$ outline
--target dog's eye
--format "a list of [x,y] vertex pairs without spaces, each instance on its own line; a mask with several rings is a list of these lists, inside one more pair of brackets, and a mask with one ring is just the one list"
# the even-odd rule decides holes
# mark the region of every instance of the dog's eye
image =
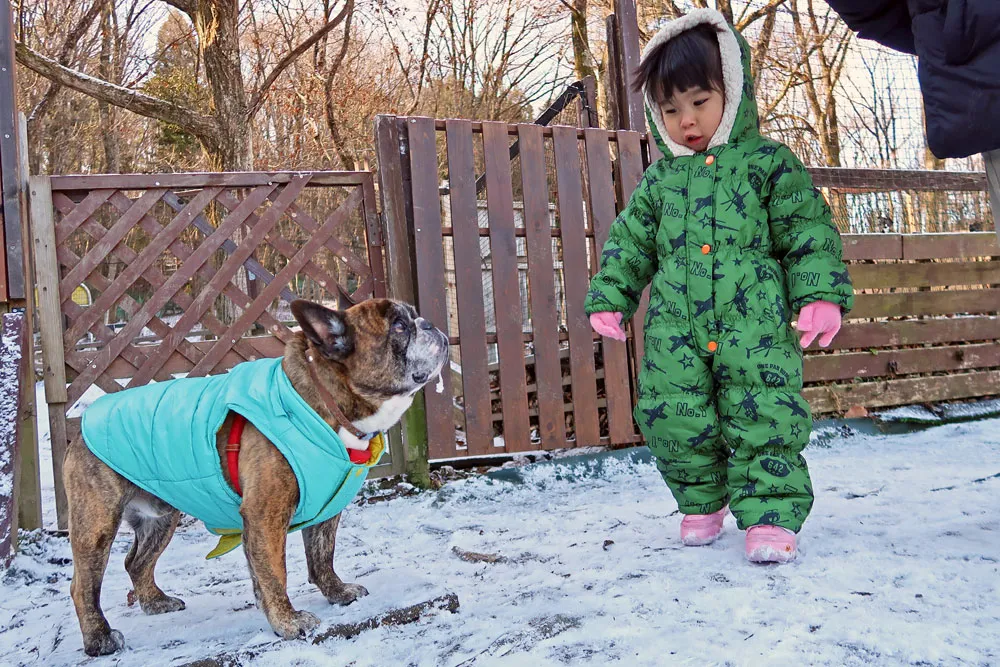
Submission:
[[407,327],[405,323],[401,320],[396,320],[393,325],[392,329],[394,333],[402,334],[407,332]]

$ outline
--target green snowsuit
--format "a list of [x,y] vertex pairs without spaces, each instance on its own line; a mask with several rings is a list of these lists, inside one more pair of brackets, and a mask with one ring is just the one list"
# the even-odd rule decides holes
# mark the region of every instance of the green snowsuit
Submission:
[[639,377],[639,396],[634,415],[683,514],[712,514],[728,502],[741,530],[757,524],[776,524],[798,532],[812,505],[813,493],[802,450],[808,442],[812,424],[809,406],[802,397],[802,352],[790,320],[804,305],[819,300],[834,302],[845,312],[852,306],[853,290],[842,256],[842,245],[826,204],[803,166],[788,147],[760,135],[747,43],[716,11],[699,9],[663,27],[643,53],[697,24],[707,22],[718,25],[725,87],[725,106],[721,125],[705,152],[697,153],[669,139],[656,103],[647,94],[646,113],[663,157],[648,168],[626,207],[612,227],[586,301],[586,312],[621,312],[626,320],[635,313],[643,288],[651,282],[650,300],[644,326],[646,351]]

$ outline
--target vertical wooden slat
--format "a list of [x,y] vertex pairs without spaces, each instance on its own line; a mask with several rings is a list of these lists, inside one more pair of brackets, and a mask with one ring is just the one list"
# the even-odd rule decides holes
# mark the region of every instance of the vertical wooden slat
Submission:
[[528,274],[534,347],[536,390],[539,415],[539,431],[542,449],[551,449],[566,446],[566,437],[561,368],[559,357],[559,327],[554,276],[553,243],[549,210],[549,198],[542,128],[536,125],[522,124],[517,126],[521,149],[520,157],[528,265]]
[[[431,118],[408,118],[407,127],[411,158],[413,217],[419,305],[421,315],[439,327],[446,327],[448,319],[444,273],[444,258],[440,203],[438,191],[438,163],[434,122]],[[427,412],[428,448],[431,459],[455,456],[455,431],[452,413],[452,400],[451,374],[446,371],[443,375],[445,390],[440,393],[430,387],[424,391]]]
[[26,281],[21,232],[21,211],[20,190],[21,186],[20,163],[18,156],[17,101],[15,76],[13,19],[7,3],[0,19],[0,89],[0,170],[2,174],[2,195],[3,229],[0,235],[4,241],[0,261],[4,266],[0,267],[0,297],[4,300],[25,298]]
[[577,446],[599,444],[600,439],[597,404],[593,337],[584,306],[589,280],[582,189],[581,169],[576,128],[554,127],[553,134],[558,196],[558,206],[564,265],[567,325],[569,337],[573,409]]
[[[412,304],[416,303],[415,283],[410,235],[411,231],[407,214],[407,190],[403,181],[402,146],[400,142],[399,120],[396,116],[380,115],[376,117],[375,127],[380,199],[382,204],[382,220],[384,228],[388,296]],[[400,426],[390,432],[390,453],[392,458],[393,474],[407,473],[415,483],[429,485],[429,476],[425,403],[422,395],[417,395],[410,409],[403,416]]]
[[500,122],[483,122],[483,131],[487,199],[490,233],[490,240],[498,348],[501,397],[504,420],[504,437],[507,451],[523,451],[530,448],[530,425],[528,417],[522,313],[518,280],[517,251],[514,219],[511,168],[507,124]]
[[493,453],[493,432],[483,287],[483,276],[478,217],[472,128],[470,121],[448,120],[446,124],[451,212],[455,261],[455,278],[462,367],[462,377],[468,454],[481,455]]
[[[642,176],[644,170],[643,165],[640,139],[641,135],[634,132],[618,131],[617,136],[619,164],[618,175],[620,180],[619,189],[622,195],[621,210],[627,205],[632,193]],[[642,298],[632,321],[635,367],[640,368],[644,352],[644,321],[649,299],[649,287],[643,290]]]
[[10,564],[17,541],[17,502],[16,463],[18,459],[21,383],[26,380],[23,374],[23,358],[27,353],[25,346],[24,316],[19,313],[2,314],[2,335],[0,339],[0,396],[5,397],[0,403],[0,572]]
[[[607,240],[611,225],[616,220],[615,191],[612,179],[610,149],[606,133],[602,130],[586,129],[585,134],[587,169],[590,179],[590,215],[595,234],[595,245],[599,254]],[[626,344],[603,337],[604,379],[611,444],[622,444],[631,440],[634,432],[632,417],[629,375]]]
[[[36,400],[34,381],[25,382],[21,403],[21,426],[18,498],[18,527],[27,530],[36,530],[42,527],[42,512]],[[26,279],[29,286],[34,286],[34,264],[27,203],[29,166],[26,119],[23,113],[19,113],[18,134],[19,158],[21,162],[19,188],[22,193],[22,212],[21,219]],[[34,289],[28,288],[25,295],[25,332],[31,341],[35,318]],[[33,344],[26,344],[25,361],[27,377],[33,378],[35,354]]]
[[59,295],[59,279],[60,273],[56,250],[54,214],[50,182],[48,176],[32,176],[28,184],[31,197],[31,214],[35,267],[35,283],[38,293],[38,309],[42,342],[44,385],[49,414],[53,473],[54,477],[58,527],[64,530],[68,525],[68,517],[65,490],[62,483],[62,467],[67,443],[66,436],[65,410],[68,398],[63,340],[63,324]]
[[373,284],[372,293],[373,298],[385,298],[386,294],[384,259],[383,253],[384,241],[381,226],[378,217],[373,176],[369,174],[364,174],[362,180],[363,199],[362,212],[366,226],[368,254],[368,265],[371,272]]
[[615,14],[620,36],[617,41],[618,55],[621,65],[620,74],[621,78],[620,89],[624,102],[619,109],[623,120],[622,128],[635,131],[644,132],[646,128],[642,93],[634,91],[635,72],[639,65],[640,61],[639,34],[635,0],[615,0],[614,5]]

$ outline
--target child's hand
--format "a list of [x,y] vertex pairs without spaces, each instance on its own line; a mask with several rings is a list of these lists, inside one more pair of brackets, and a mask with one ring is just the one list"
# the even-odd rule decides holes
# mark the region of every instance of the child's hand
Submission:
[[622,342],[626,341],[626,336],[621,326],[623,314],[619,312],[597,312],[590,315],[590,322],[593,329],[602,336],[608,337]]
[[817,301],[808,304],[802,308],[799,314],[797,325],[797,329],[804,332],[800,340],[802,348],[808,347],[818,335],[823,334],[819,339],[819,345],[826,348],[831,342],[840,329],[842,318],[841,309],[839,305],[826,301]]

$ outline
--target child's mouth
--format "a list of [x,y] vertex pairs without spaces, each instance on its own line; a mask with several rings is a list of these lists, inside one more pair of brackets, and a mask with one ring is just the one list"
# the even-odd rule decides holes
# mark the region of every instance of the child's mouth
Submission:
[[703,137],[699,135],[690,135],[686,137],[686,142],[689,148],[699,148],[703,141]]

